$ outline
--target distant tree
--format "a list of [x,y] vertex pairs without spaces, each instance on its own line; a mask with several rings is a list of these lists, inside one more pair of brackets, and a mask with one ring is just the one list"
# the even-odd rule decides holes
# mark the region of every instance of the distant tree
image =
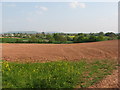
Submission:
[[35,35],[38,39],[40,36],[40,34],[38,33]]
[[88,34],[84,34],[85,38],[86,37],[90,36]]
[[56,33],[53,35],[53,36],[55,40],[55,41],[59,41],[60,39],[60,35]]
[[74,42],[79,43],[88,42],[88,37],[86,36],[80,35],[82,36],[75,36],[73,40]]
[[104,36],[104,32],[99,32],[98,35],[100,36]]
[[89,33],[89,35],[93,35],[93,37],[95,33]]
[[78,33],[78,35],[82,35],[81,36],[85,34],[82,33]]
[[32,35],[30,39],[29,38],[29,42],[34,43],[40,42],[37,40],[39,39],[34,36],[36,35]]
[[78,41],[78,37],[80,36],[76,36],[73,38],[73,42],[77,43]]
[[77,40],[77,42],[84,42],[84,36],[79,36]]
[[67,37],[67,41],[73,41],[73,38],[72,38],[68,36]]
[[19,37],[22,38],[23,36],[22,32],[21,34],[20,32]]
[[110,38],[110,40],[112,40],[116,38],[116,34],[112,32],[109,32],[105,34],[105,36],[109,36]]
[[54,34],[53,36],[56,42],[57,41],[62,42],[66,42],[67,40],[67,38],[65,36],[57,34]]
[[117,39],[120,39],[120,33],[117,34]]
[[45,32],[41,32],[43,33],[41,34],[45,36]]
[[108,32],[104,34],[106,35],[104,36],[116,36],[116,34],[112,32]]
[[96,36],[91,35],[88,40],[90,42],[96,42],[97,40]]
[[96,41],[104,41],[104,39],[105,41],[104,36],[100,35],[101,36],[96,37]]
[[48,42],[54,42],[55,40],[52,35],[48,34],[47,36],[46,34],[46,39],[50,41]]
[[120,39],[120,36],[118,36],[118,39]]

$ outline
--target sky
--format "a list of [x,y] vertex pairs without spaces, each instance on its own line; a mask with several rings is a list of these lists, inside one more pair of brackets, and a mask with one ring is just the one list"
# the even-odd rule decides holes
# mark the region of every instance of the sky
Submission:
[[[107,32],[113,32],[117,33],[118,31],[118,3],[116,2],[75,2],[77,1],[73,2],[35,2],[15,2],[17,3],[11,2],[5,2],[0,5],[1,8],[2,6],[2,14],[0,14],[0,15],[2,18],[2,30],[3,32],[14,31],[29,31],[48,32],[59,32],[72,33],[76,33],[83,32],[81,33],[100,32],[100,31]],[[1,9],[0,11],[1,13]],[[1,25],[0,27],[1,29]]]

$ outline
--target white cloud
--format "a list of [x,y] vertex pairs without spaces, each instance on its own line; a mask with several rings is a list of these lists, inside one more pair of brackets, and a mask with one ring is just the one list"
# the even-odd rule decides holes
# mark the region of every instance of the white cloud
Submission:
[[36,4],[35,8],[38,9],[34,12],[38,15],[42,15],[44,11],[47,11],[49,9],[47,7],[41,6],[37,6]]
[[49,9],[46,7],[40,7],[40,9],[44,10],[42,11],[47,11]]
[[76,8],[78,6],[78,2],[73,2],[69,4],[71,8]]
[[49,9],[47,7],[41,6],[35,6],[35,8],[37,8],[43,11],[47,11]]
[[80,7],[81,8],[85,8],[86,7],[85,3],[81,3],[76,1],[71,3],[68,5],[72,8],[76,8]]

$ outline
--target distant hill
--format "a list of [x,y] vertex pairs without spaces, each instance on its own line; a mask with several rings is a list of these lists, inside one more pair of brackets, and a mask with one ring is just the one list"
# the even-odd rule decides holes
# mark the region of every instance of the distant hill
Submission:
[[5,33],[24,33],[31,34],[40,33],[36,31],[10,31]]
[[[6,33],[23,33],[32,34],[41,33],[43,32],[32,31],[11,31],[7,32],[3,32]],[[53,31],[50,31],[46,32],[43,33],[47,33],[45,34],[50,33],[48,34],[56,33],[63,33],[61,32]]]
[[45,34],[50,33],[48,34],[57,33],[64,33],[62,32],[53,31],[49,31],[44,33],[47,33]]

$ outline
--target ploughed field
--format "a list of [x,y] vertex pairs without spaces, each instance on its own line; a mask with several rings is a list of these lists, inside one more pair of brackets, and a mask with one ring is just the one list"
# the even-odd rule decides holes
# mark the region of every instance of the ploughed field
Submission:
[[[110,41],[106,41],[87,43],[66,44],[16,44],[10,43],[2,44],[2,47],[0,47],[0,50],[2,50],[2,57],[1,61],[2,65],[2,87],[5,88],[79,88],[83,87],[87,88],[117,88],[119,87],[118,82],[118,66],[120,66],[116,61],[118,57],[118,40],[112,40]],[[27,62],[45,62],[47,63],[20,63],[12,62],[10,61]],[[47,62],[48,61],[57,61],[55,62]],[[68,60],[66,61],[58,61],[60,60]],[[78,61],[79,62],[74,62],[74,61]],[[88,62],[88,61],[92,61],[93,62]]]
[[88,43],[84,43],[66,44],[14,44],[10,43],[2,44],[2,56],[3,60],[14,61],[22,61],[39,62],[53,61],[60,60],[75,60],[88,59],[86,60],[95,59],[117,59],[118,53],[118,40],[112,40],[108,41],[94,42]]

